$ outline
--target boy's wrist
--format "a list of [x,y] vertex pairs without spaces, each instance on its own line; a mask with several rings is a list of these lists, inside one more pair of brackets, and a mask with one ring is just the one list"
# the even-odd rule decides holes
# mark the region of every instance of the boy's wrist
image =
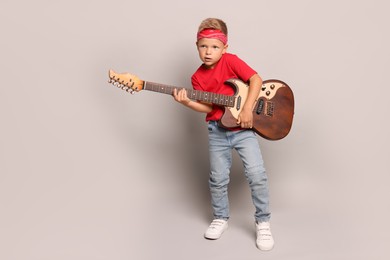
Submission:
[[252,112],[253,108],[253,106],[247,105],[243,107],[242,110],[242,111],[247,112]]

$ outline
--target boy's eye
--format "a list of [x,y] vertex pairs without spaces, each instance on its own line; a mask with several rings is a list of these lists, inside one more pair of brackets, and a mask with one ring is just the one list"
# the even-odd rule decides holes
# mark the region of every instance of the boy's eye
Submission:
[[[205,49],[209,48],[208,46],[204,45],[199,45],[199,48],[204,49]],[[216,45],[214,46],[210,46],[210,49],[211,48],[215,50],[219,49],[220,47]]]

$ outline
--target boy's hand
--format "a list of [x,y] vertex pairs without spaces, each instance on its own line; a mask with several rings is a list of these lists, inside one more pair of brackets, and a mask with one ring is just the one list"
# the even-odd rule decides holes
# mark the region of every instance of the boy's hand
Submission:
[[241,126],[241,128],[252,128],[253,126],[253,116],[252,111],[243,109],[238,116],[237,123],[237,124]]
[[174,99],[178,102],[182,104],[187,106],[191,101],[188,97],[187,95],[187,91],[184,89],[177,90],[175,87],[173,94]]
[[252,128],[253,126],[253,114],[252,112],[257,98],[261,90],[262,80],[258,74],[254,74],[249,80],[249,88],[248,95],[242,110],[238,116],[237,120],[237,124],[241,126],[241,128]]

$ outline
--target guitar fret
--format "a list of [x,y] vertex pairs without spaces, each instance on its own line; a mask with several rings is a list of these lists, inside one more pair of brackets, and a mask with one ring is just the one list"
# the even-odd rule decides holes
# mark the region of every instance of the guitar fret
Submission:
[[201,100],[203,95],[203,93],[202,92],[198,92],[198,100]]
[[227,106],[233,107],[234,105],[234,100],[231,95],[230,97],[229,95],[228,102]]
[[203,100],[204,93],[203,92],[199,92],[199,100]]
[[188,91],[189,96],[187,96],[191,99],[196,99],[196,97],[197,93],[195,91],[191,90]]
[[209,100],[209,96],[207,92],[205,92],[204,95],[204,101],[209,101],[208,98]]

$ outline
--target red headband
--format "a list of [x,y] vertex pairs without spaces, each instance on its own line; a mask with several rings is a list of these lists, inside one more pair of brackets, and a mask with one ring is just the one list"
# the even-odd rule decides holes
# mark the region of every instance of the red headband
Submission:
[[199,40],[203,38],[211,38],[220,40],[225,46],[227,43],[227,37],[222,31],[215,29],[205,29],[201,31],[197,34],[197,40]]

